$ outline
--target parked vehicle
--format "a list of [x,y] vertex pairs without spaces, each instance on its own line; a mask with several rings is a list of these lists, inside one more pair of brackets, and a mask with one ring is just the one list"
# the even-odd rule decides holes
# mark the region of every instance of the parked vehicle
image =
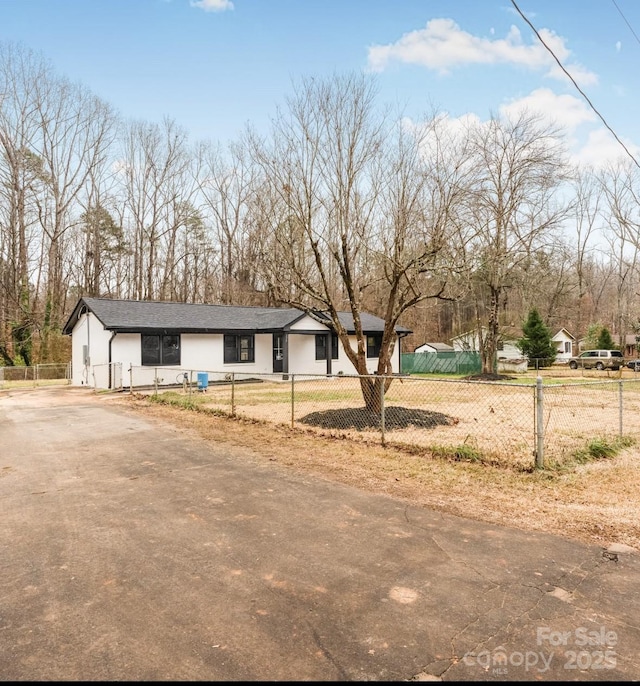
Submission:
[[624,365],[624,358],[622,352],[618,350],[590,350],[582,353],[577,357],[570,358],[569,367],[572,369],[593,369],[602,370],[606,369],[617,370]]
[[634,360],[629,360],[626,364],[626,366],[636,372],[640,372],[640,359],[632,359]]

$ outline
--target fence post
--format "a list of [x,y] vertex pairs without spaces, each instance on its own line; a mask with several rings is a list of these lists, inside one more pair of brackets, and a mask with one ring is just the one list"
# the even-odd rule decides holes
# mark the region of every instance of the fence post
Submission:
[[154,370],[154,386],[155,392],[154,394],[157,398],[158,392],[158,378],[157,374],[158,370],[156,367]]
[[544,430],[543,426],[544,422],[543,383],[542,376],[537,376],[536,381],[536,436],[535,467],[542,469],[544,466]]
[[623,382],[621,379],[619,382],[619,434],[621,438],[623,435]]
[[385,446],[385,405],[384,401],[385,391],[385,382],[384,377],[379,377],[380,383],[380,415],[381,437],[381,442],[382,446]]
[[130,383],[129,387],[129,391],[132,396],[133,392],[133,365],[130,365],[129,370],[129,379]]
[[231,415],[235,417],[236,412],[235,401],[235,372],[231,372]]
[[189,370],[189,387],[188,396],[190,400],[192,394],[193,376],[193,370]]
[[291,427],[293,430],[295,421],[295,403],[294,380],[294,374],[291,374]]

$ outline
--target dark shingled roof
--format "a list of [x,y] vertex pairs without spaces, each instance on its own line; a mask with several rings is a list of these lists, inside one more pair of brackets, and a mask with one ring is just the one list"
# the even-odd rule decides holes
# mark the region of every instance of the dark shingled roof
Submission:
[[[86,297],[79,300],[63,329],[63,334],[70,334],[84,306],[97,317],[106,329],[121,333],[155,332],[159,331],[188,333],[267,332],[287,330],[297,321],[304,317],[306,313],[294,308],[272,308],[148,301],[120,300]],[[361,313],[361,321],[365,332],[383,332],[384,320],[368,313]],[[341,312],[338,317],[349,333],[353,331],[353,319],[350,313]],[[398,333],[410,333],[410,329],[395,327]]]

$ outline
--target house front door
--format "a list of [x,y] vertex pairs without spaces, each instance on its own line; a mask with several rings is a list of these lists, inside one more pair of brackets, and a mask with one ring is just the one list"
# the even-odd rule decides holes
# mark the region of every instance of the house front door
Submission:
[[284,334],[280,333],[273,333],[273,373],[279,373],[283,372],[284,352]]

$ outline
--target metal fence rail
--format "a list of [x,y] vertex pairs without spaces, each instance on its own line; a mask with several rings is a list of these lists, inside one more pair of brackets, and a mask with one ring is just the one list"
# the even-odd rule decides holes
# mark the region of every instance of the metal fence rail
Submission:
[[353,440],[397,445],[460,459],[528,469],[550,463],[567,461],[595,438],[627,436],[640,439],[640,378],[551,385],[524,383],[484,382],[399,376],[387,378],[391,383],[386,393],[380,395],[379,408],[367,409],[360,383],[371,378],[345,375],[325,376],[267,374],[132,367],[129,371],[131,388],[144,388],[155,394],[170,392],[189,396],[198,407],[244,417],[309,429],[325,434],[346,436]]
[[95,365],[91,367],[93,383],[94,388],[101,388],[113,390],[122,390],[124,386],[123,377],[123,366],[121,362],[114,362]]
[[48,385],[71,384],[71,363],[47,363],[28,366],[12,366],[0,367],[0,388],[34,387]]

